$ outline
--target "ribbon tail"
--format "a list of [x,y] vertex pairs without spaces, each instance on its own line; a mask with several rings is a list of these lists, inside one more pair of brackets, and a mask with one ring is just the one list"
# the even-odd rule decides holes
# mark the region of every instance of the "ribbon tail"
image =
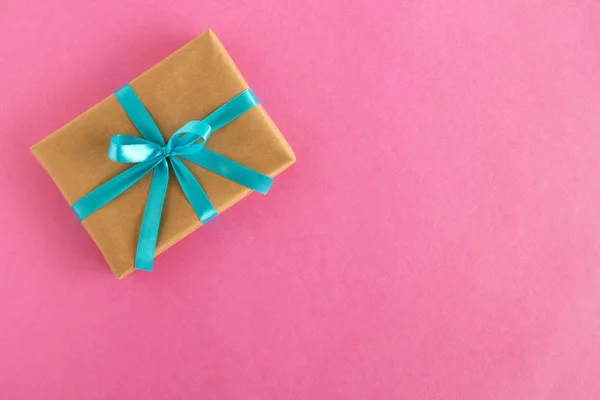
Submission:
[[182,155],[185,159],[198,165],[229,180],[233,181],[243,186],[265,195],[270,189],[273,183],[273,178],[267,176],[242,165],[225,157],[204,148],[200,152],[190,155]]
[[137,247],[134,267],[138,270],[151,271],[152,269],[160,223],[169,177],[168,165],[166,160],[162,159],[154,168],[149,192],[140,229]]
[[98,187],[74,203],[71,207],[79,219],[81,221],[105,205],[113,200],[128,189],[151,170],[157,162],[157,160],[148,160],[130,168]]
[[204,224],[206,223],[218,215],[217,211],[213,206],[205,192],[192,173],[180,160],[175,157],[170,157],[174,172],[187,199],[200,221]]

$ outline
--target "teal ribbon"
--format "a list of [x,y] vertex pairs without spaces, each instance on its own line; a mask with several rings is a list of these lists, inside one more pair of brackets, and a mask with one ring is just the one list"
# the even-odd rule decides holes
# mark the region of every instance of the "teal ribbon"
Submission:
[[186,197],[200,221],[204,224],[218,215],[203,189],[191,172],[179,158],[185,159],[225,178],[255,191],[266,194],[273,183],[273,179],[205,148],[206,143],[212,133],[239,117],[259,103],[252,90],[247,89],[220,107],[203,120],[193,120],[187,123],[172,136],[166,144],[158,127],[130,85],[128,84],[115,93],[116,98],[143,138],[119,134],[112,137],[107,155],[112,161],[136,164],[90,192],[72,205],[72,209],[81,221],[120,195],[152,170],[152,178],[139,235],[134,268],[140,270],[151,271],[153,263],[159,228],[169,177],[169,163]]

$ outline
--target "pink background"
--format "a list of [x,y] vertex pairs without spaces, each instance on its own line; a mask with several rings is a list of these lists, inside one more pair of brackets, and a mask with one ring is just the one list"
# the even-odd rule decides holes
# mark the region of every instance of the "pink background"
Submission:
[[[0,223],[0,399],[232,399],[599,399],[600,385],[600,3],[596,0],[419,0],[325,1],[235,0],[59,1],[1,0],[0,7]],[[157,259],[154,273],[139,273],[118,282],[46,174],[29,153],[27,148],[210,26],[216,31],[298,155],[298,163],[279,178],[267,198],[255,194]]]

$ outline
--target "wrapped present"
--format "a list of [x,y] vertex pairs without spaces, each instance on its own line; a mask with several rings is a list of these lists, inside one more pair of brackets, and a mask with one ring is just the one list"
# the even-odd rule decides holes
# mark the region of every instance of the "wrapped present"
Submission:
[[247,84],[224,47],[212,31],[207,31],[31,148],[33,154],[51,177],[104,256],[115,275],[120,279],[137,269],[151,270],[154,257],[253,191],[267,193],[273,178],[295,162],[294,153]]

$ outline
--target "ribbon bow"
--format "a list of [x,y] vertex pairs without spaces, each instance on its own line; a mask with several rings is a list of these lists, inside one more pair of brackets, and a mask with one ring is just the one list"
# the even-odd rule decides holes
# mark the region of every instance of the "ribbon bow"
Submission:
[[166,144],[158,127],[129,84],[115,93],[116,98],[143,138],[119,134],[112,137],[107,155],[112,161],[136,164],[84,196],[72,205],[73,210],[81,221],[94,212],[124,192],[149,172],[153,171],[150,188],[139,235],[134,268],[140,270],[151,271],[153,263],[161,216],[169,178],[169,164],[171,165],[178,181],[186,197],[200,221],[204,224],[218,215],[203,189],[191,172],[179,158],[183,158],[208,170],[255,191],[266,194],[273,183],[273,179],[211,151],[205,148],[206,141],[214,131],[228,124],[252,108],[260,103],[252,91],[248,89],[231,99],[203,120],[192,120],[175,132]]

